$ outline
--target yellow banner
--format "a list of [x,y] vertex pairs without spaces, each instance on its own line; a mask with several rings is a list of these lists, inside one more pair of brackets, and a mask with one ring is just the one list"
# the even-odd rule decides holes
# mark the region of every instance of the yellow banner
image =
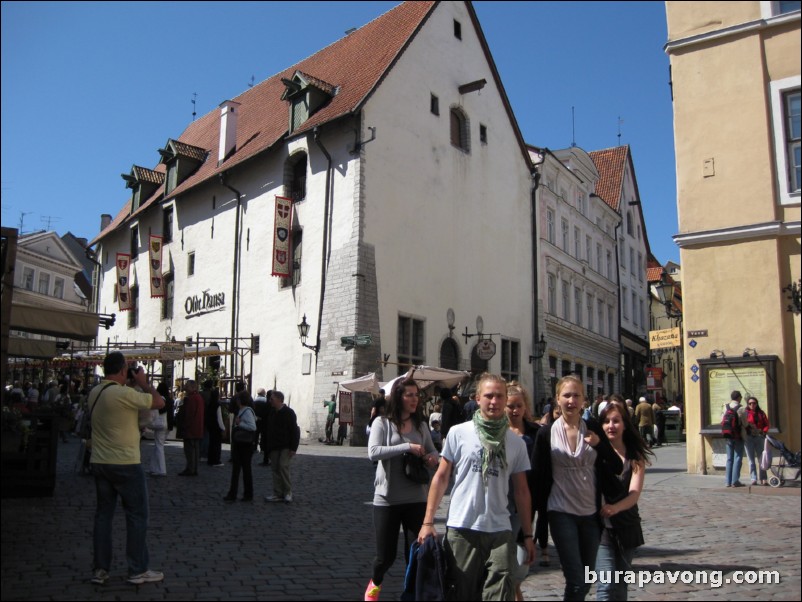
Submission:
[[680,346],[681,342],[681,336],[679,327],[661,330],[651,331],[649,332],[650,350],[669,348]]

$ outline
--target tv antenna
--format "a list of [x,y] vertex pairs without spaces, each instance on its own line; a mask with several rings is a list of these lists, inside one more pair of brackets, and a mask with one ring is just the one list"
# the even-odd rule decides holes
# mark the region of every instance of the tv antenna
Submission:
[[194,121],[196,117],[196,103],[197,93],[193,92],[191,102],[193,106],[192,119]]
[[50,231],[51,227],[51,222],[59,221],[63,218],[52,216],[40,216],[40,221],[45,224],[46,231]]
[[249,88],[252,88],[254,84],[255,78],[253,74],[250,79],[250,81],[248,85]]
[[617,136],[618,140],[618,146],[622,145],[621,144],[621,126],[624,122],[624,121],[619,115],[618,120],[618,132]]
[[27,215],[31,214],[33,212],[22,212],[21,210],[20,214],[19,225],[19,233],[21,236],[24,232],[23,233],[24,221],[24,217]]

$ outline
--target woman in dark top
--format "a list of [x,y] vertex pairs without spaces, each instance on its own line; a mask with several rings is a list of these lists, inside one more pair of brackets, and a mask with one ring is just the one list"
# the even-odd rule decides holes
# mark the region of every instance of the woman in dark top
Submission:
[[[637,505],[643,486],[646,467],[649,463],[648,456],[653,455],[633,425],[624,401],[615,394],[601,412],[600,418],[605,435],[623,464],[623,470],[619,473],[610,472],[607,465],[602,468],[601,481],[604,502],[600,511],[604,526],[601,543],[596,560],[596,569],[599,580],[597,591],[597,600],[627,600],[627,586],[623,579],[615,580],[615,572],[632,570],[631,564],[635,549],[644,543]],[[600,571],[611,572],[608,579],[606,572],[603,576]]]

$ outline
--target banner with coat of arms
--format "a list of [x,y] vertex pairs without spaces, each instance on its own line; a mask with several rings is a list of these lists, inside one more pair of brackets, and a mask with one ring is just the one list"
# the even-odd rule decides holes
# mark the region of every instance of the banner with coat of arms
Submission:
[[116,258],[116,273],[117,277],[116,284],[120,311],[127,311],[132,309],[133,305],[130,292],[130,280],[129,276],[130,264],[130,255],[125,253],[117,253]]
[[150,276],[151,298],[159,298],[165,296],[164,287],[164,283],[162,275],[162,259],[163,237],[151,234],[149,238],[149,256]]
[[276,196],[276,205],[274,227],[274,236],[272,268],[272,275],[282,277],[290,277],[292,272],[292,259],[291,255],[292,233],[292,200],[284,197]]

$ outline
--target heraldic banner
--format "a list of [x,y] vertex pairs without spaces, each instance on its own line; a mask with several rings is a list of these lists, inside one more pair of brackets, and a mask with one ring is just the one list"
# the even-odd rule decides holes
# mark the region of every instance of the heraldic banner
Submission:
[[162,276],[162,251],[163,245],[161,236],[151,234],[149,240],[149,255],[151,294],[152,298],[165,297],[164,286],[164,282]]
[[130,255],[123,253],[117,253],[116,258],[116,266],[117,278],[116,285],[120,311],[129,311],[133,307],[130,291],[130,280],[129,276],[130,262]]
[[276,196],[276,205],[274,227],[274,249],[272,265],[272,276],[290,277],[292,270],[291,257],[292,209],[292,200],[284,197]]

